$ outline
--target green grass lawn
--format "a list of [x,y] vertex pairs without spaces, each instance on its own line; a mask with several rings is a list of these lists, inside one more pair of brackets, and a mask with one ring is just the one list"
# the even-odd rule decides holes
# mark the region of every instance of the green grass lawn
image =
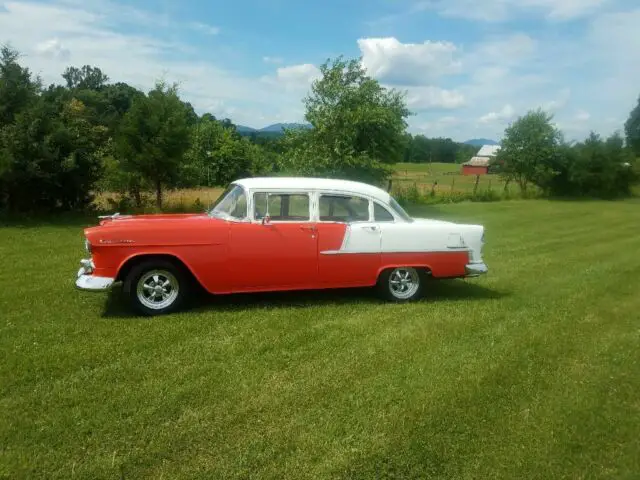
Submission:
[[93,219],[0,227],[0,353],[0,479],[284,478],[631,479],[640,476],[640,202],[586,202],[512,201],[487,204],[460,204],[414,210],[417,215],[483,223],[487,228],[485,258],[491,270],[485,278],[435,283],[424,301],[409,305],[383,304],[366,291],[241,296],[200,300],[189,312],[153,319],[132,317],[120,306],[118,294],[91,294],[74,291],[73,280],[83,251],[81,228]]

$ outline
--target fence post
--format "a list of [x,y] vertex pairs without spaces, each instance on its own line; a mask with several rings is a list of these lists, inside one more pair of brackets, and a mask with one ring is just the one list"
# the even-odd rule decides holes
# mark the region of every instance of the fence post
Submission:
[[490,178],[489,183],[488,190],[490,193],[491,189],[491,182],[492,182]]
[[473,195],[475,198],[477,190],[480,178],[480,175],[476,175],[476,181],[474,186]]
[[455,177],[452,177],[451,192],[453,195],[455,183]]

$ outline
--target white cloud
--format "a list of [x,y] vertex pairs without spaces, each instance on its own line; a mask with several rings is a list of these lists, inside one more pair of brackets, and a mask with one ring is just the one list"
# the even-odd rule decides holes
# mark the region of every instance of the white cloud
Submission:
[[320,71],[314,64],[302,64],[285,67],[277,68],[277,78],[286,82],[291,82],[307,84],[311,83],[312,81],[320,76]]
[[219,27],[209,25],[204,23],[197,22],[193,22],[189,25],[195,30],[201,32],[207,35],[217,35],[221,32]]
[[52,58],[67,60],[70,56],[70,51],[64,46],[60,40],[56,38],[53,38],[36,44],[34,50],[39,54],[46,57],[54,57]]
[[386,83],[400,85],[424,85],[444,75],[452,74],[460,72],[462,67],[461,62],[455,58],[458,51],[457,47],[449,42],[437,42],[427,41],[419,44],[411,43],[403,43],[393,37],[384,38],[362,38],[357,41],[362,55],[362,63],[370,75]]
[[506,104],[501,110],[497,111],[490,112],[484,115],[479,118],[480,123],[484,123],[484,124],[497,122],[504,123],[508,122],[515,117],[516,113],[515,109],[509,104]]
[[415,127],[415,130],[426,133],[427,135],[434,136],[439,135],[441,132],[451,130],[451,128],[461,124],[462,120],[458,117],[452,116],[447,116],[436,118],[435,120],[420,124]]
[[263,81],[268,84],[281,86],[290,92],[296,92],[302,94],[306,93],[310,87],[312,82],[321,76],[320,70],[314,64],[301,64],[277,68],[275,78],[271,77],[264,77]]
[[576,112],[574,116],[574,120],[580,122],[585,122],[591,119],[591,117],[590,113],[584,110],[580,110]]
[[409,87],[405,89],[407,93],[406,99],[409,110],[418,111],[432,109],[455,109],[465,105],[465,99],[463,94],[455,90],[448,90],[432,86],[425,86],[423,87]]
[[488,64],[495,63],[501,67],[506,67],[525,64],[531,60],[537,52],[538,46],[538,42],[528,35],[521,33],[511,33],[513,34],[504,35],[497,37],[493,37],[477,44],[466,57],[473,57],[480,64]]
[[571,94],[571,90],[568,88],[566,88],[561,91],[556,99],[548,101],[543,104],[542,109],[550,113],[552,113],[565,107],[569,101]]
[[283,63],[284,60],[280,57],[264,56],[263,58],[263,62],[270,64],[279,64]]

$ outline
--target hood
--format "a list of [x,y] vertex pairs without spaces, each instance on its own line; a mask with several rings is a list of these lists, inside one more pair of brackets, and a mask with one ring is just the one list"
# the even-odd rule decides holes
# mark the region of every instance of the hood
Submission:
[[147,222],[168,221],[172,222],[190,219],[201,218],[209,218],[208,214],[204,213],[199,213],[195,214],[153,214],[131,215],[124,215],[116,214],[109,216],[105,216],[99,217],[99,226],[120,225],[124,225],[141,222]]
[[212,230],[225,230],[226,221],[203,214],[163,214],[120,216],[114,216],[101,218],[99,224],[85,229],[84,232],[86,237],[92,245],[147,245],[151,244],[162,245],[178,245],[182,243],[207,243],[216,235]]

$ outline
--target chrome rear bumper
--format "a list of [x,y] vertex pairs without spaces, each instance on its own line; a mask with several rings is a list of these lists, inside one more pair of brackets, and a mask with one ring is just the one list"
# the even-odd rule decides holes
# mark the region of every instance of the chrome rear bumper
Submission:
[[108,290],[114,282],[115,278],[95,276],[91,274],[96,269],[91,259],[84,259],[80,262],[82,265],[77,274],[77,278],[75,284],[78,289],[86,291],[93,291],[95,292]]
[[488,273],[488,266],[484,263],[474,263],[465,265],[466,277],[476,277]]

